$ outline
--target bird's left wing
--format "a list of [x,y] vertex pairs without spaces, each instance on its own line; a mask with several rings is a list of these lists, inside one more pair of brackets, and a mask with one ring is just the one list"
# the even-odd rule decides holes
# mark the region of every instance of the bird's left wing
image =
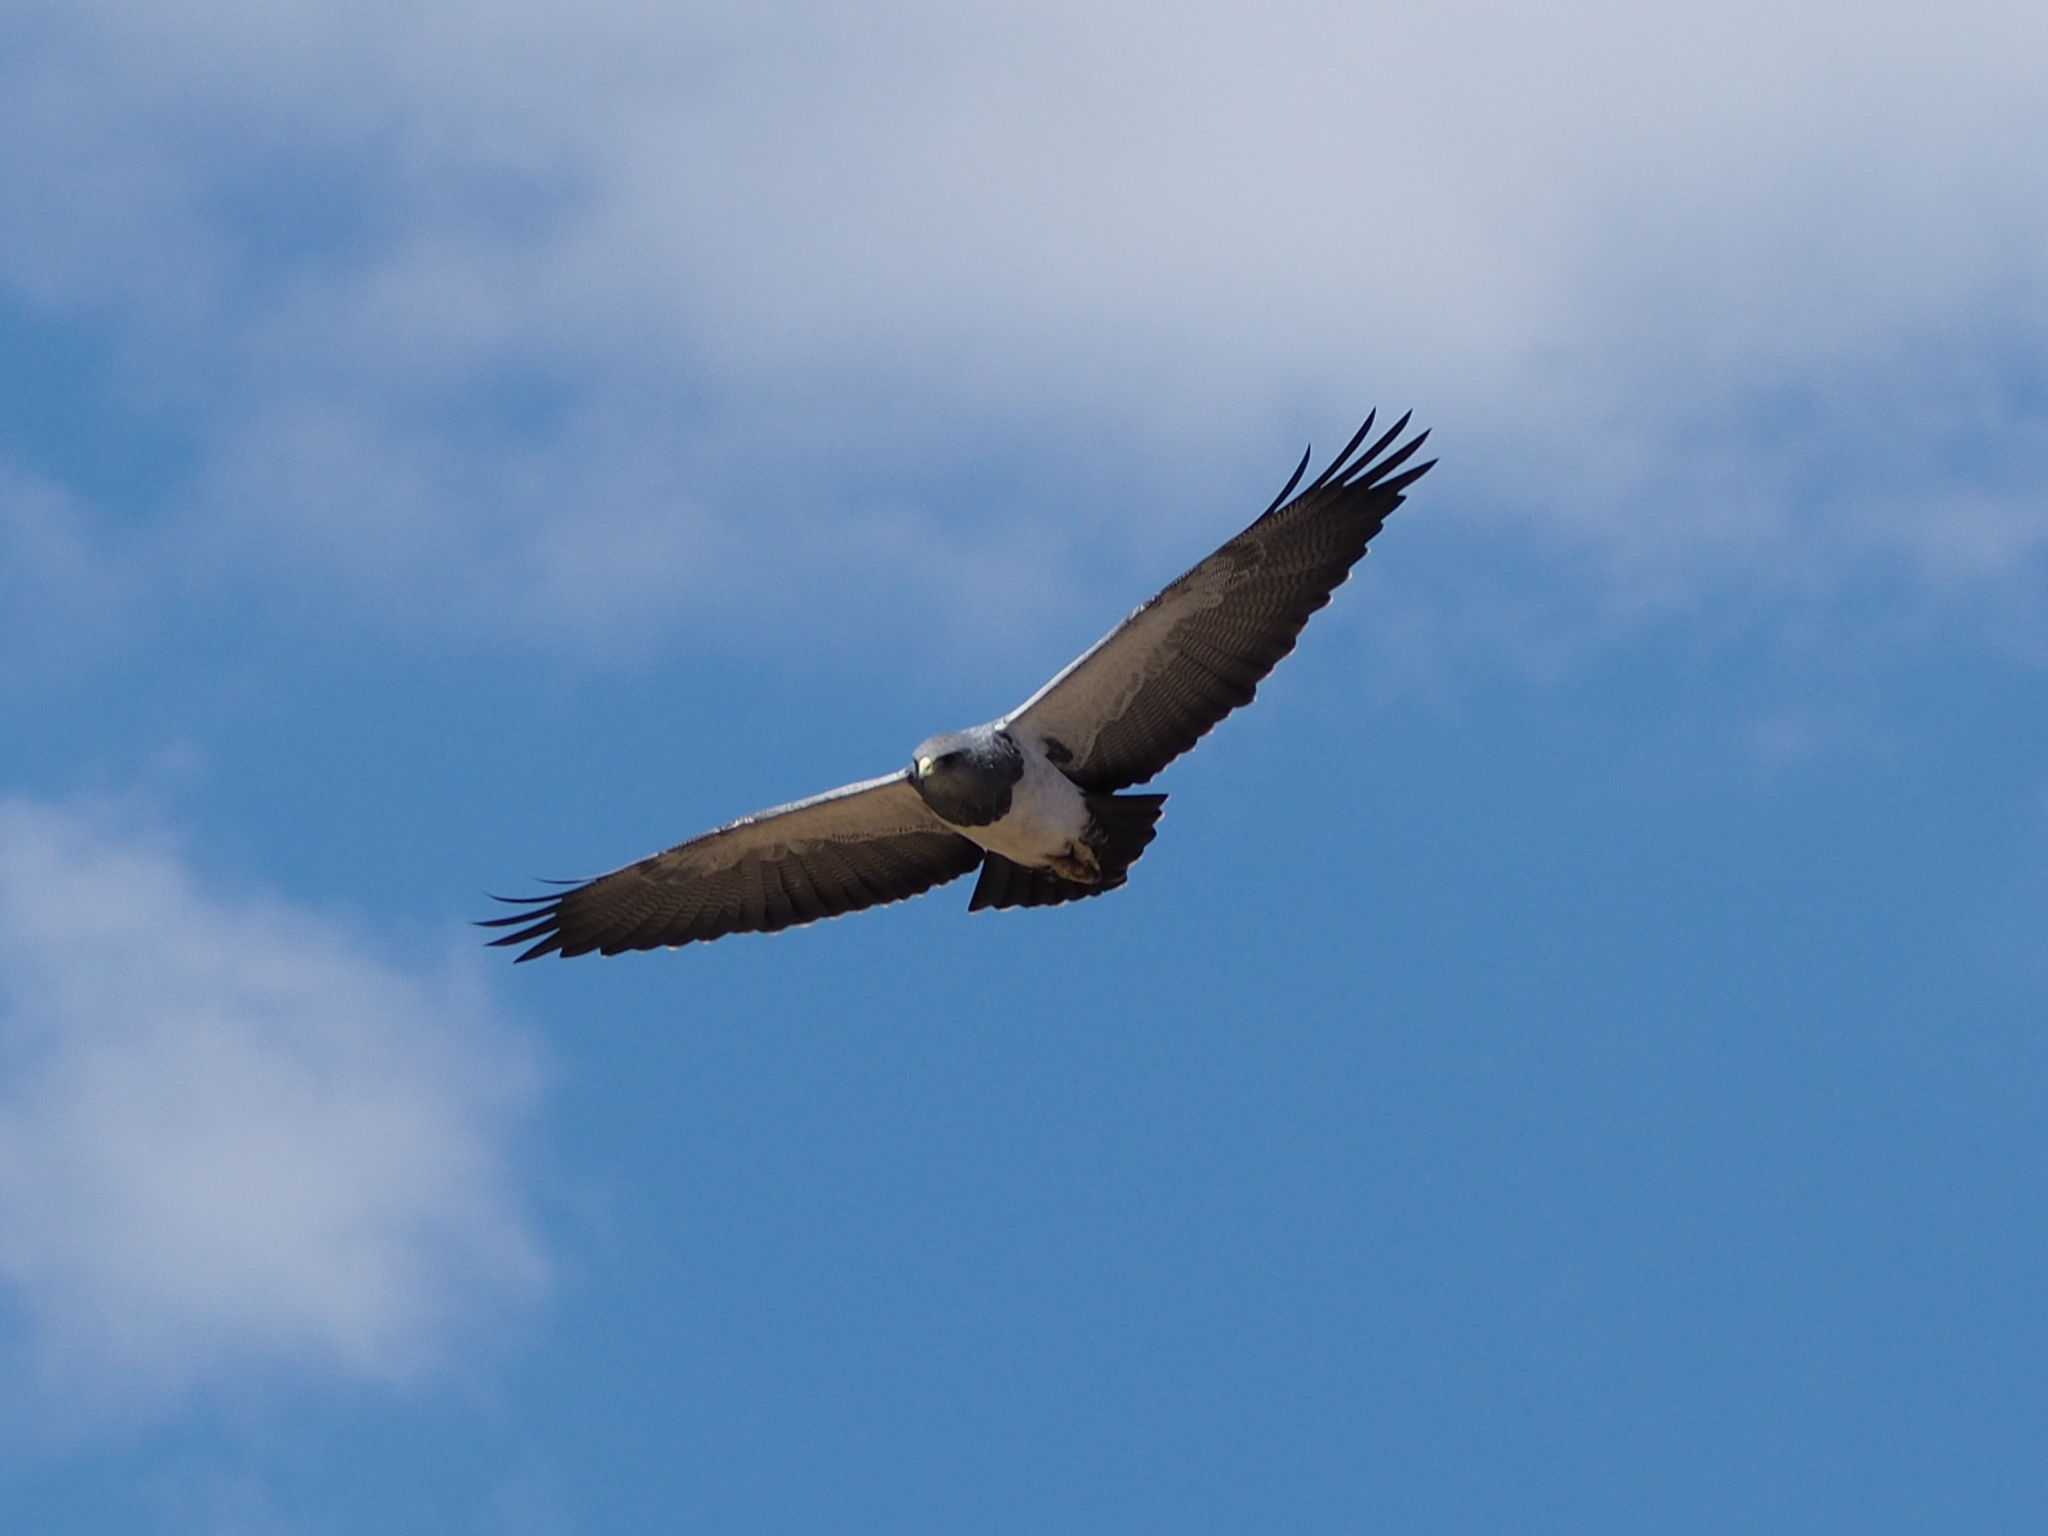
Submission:
[[1288,501],[1307,466],[1307,457],[1263,516],[1136,611],[1003,721],[1037,733],[1053,761],[1086,791],[1111,791],[1149,779],[1232,710],[1251,701],[1259,682],[1290,652],[1309,617],[1328,602],[1411,485],[1432,463],[1402,469],[1428,436],[1423,432],[1388,452],[1410,420],[1405,415],[1361,453],[1372,416],[1326,470],[1299,495]]
[[901,771],[747,817],[559,894],[515,900],[524,910],[482,925],[515,929],[494,944],[530,945],[517,959],[678,946],[738,932],[768,932],[912,896],[976,868],[983,850],[938,819]]

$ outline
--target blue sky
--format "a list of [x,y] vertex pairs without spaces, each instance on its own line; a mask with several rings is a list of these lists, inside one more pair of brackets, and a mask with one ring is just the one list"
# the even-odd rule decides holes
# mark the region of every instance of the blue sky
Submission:
[[[177,1533],[811,1531],[2029,1531],[2047,1500],[2048,1020],[2048,26],[2037,6],[1117,7],[29,4],[0,23],[0,1443],[0,1520],[9,1530]],[[1331,450],[1369,406],[1416,410],[1442,460],[1250,709],[1166,773],[1163,832],[1121,893],[1071,909],[966,916],[966,889],[770,938],[514,969],[469,927],[490,892],[607,868],[747,811],[895,767],[923,735],[996,715],[1262,507],[1308,440]]]

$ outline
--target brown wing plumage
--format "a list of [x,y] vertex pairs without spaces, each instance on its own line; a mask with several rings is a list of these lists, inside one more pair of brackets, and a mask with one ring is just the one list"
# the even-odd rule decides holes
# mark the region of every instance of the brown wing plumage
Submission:
[[523,910],[483,925],[513,929],[494,945],[529,945],[517,959],[669,947],[739,932],[768,932],[908,897],[966,873],[980,864],[982,850],[937,819],[901,772],[750,816],[559,894],[513,900]]
[[1107,791],[1146,781],[1189,748],[1230,711],[1251,701],[1258,684],[1291,649],[1309,617],[1328,602],[1411,484],[1432,466],[1433,460],[1398,473],[1428,437],[1426,431],[1389,450],[1410,421],[1407,414],[1362,452],[1373,416],[1322,474],[1290,502],[1308,457],[1259,520],[1145,604],[1002,722],[1037,732],[1069,777],[1089,791]]

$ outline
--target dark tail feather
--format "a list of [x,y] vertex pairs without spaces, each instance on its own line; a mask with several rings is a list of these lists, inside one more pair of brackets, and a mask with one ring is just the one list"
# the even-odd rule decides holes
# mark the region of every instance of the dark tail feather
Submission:
[[1034,869],[1019,865],[996,853],[985,853],[982,871],[969,905],[970,911],[992,908],[1051,905],[1099,894],[1103,887],[1070,882],[1047,870]]
[[1157,824],[1167,797],[1163,794],[1118,795],[1092,792],[1084,797],[1093,823],[1090,837],[1102,866],[1102,878],[1098,890],[1108,890],[1124,883],[1127,871],[1155,837]]
[[1091,816],[1090,841],[1101,864],[1101,880],[1090,885],[1069,881],[1048,870],[1028,868],[992,852],[986,854],[969,910],[1052,905],[1101,894],[1125,884],[1128,869],[1153,839],[1166,796],[1162,794],[1118,795],[1096,793],[1085,796]]

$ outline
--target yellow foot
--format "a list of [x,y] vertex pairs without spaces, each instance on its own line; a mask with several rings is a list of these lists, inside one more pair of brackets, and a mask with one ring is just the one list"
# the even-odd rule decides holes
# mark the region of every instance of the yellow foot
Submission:
[[1100,865],[1094,850],[1079,842],[1069,844],[1068,850],[1048,860],[1048,867],[1063,879],[1079,884],[1092,885],[1099,883],[1101,876]]

